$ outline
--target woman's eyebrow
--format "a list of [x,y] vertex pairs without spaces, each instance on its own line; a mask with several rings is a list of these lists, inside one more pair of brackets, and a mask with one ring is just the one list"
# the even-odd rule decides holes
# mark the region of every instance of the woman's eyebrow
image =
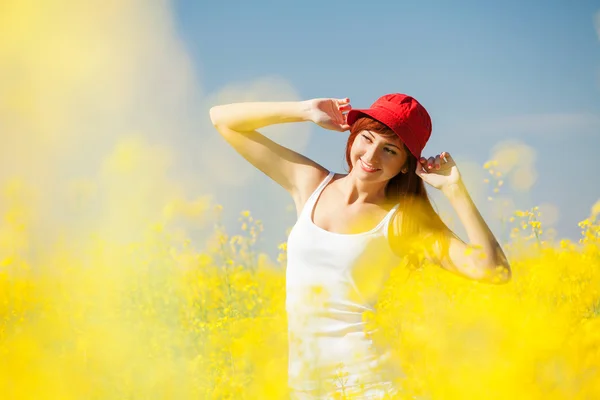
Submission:
[[[400,151],[400,147],[390,142],[385,142],[385,145],[387,145],[395,147],[399,149]],[[367,130],[368,133],[374,138],[375,138],[372,132]]]

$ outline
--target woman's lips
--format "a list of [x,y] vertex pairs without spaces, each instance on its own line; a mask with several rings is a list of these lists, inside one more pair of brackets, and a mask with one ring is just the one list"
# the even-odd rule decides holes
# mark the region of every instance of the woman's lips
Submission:
[[380,169],[370,167],[361,160],[363,159],[358,159],[360,160],[361,168],[366,172],[372,173],[377,171]]

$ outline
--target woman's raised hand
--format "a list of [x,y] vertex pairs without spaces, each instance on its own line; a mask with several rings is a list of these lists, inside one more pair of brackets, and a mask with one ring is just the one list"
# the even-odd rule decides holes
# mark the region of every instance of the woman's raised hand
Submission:
[[307,103],[309,107],[309,117],[312,122],[326,129],[343,132],[350,129],[350,127],[347,123],[347,112],[351,110],[350,100],[347,98],[341,99],[325,98],[308,100]]
[[462,182],[462,178],[455,161],[448,152],[443,152],[435,157],[421,157],[416,168],[416,174],[423,179],[422,180],[435,188],[443,191],[447,188],[455,184]]

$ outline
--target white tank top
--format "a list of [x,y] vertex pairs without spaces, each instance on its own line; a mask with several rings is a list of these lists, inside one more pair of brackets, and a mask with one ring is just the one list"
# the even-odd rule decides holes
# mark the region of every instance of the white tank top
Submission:
[[[360,398],[377,398],[385,391],[393,393],[392,383],[376,370],[391,373],[395,377],[402,372],[384,363],[389,357],[389,350],[375,348],[363,319],[363,312],[373,311],[379,292],[390,272],[394,258],[387,241],[387,231],[390,220],[397,209],[397,204],[371,231],[355,234],[345,234],[329,232],[317,226],[312,219],[313,210],[321,193],[334,176],[334,172],[330,172],[308,199],[288,237],[287,250],[286,289],[286,307],[288,322],[289,354],[288,377],[293,399],[328,399],[343,387],[346,394],[358,389],[361,384],[366,385],[372,397],[355,397]],[[347,374],[338,379],[338,374]]]

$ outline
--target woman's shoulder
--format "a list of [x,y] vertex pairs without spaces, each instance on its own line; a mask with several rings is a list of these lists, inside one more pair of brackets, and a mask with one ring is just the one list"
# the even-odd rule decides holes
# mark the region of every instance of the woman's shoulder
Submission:
[[315,167],[309,167],[302,171],[300,173],[297,180],[298,190],[304,197],[310,196],[323,181],[327,178],[330,173],[329,170],[321,166],[317,166]]
[[293,195],[293,199],[296,205],[297,210],[301,210],[308,199],[312,194],[327,177],[331,172],[327,169],[317,164],[312,165],[307,165],[297,172],[297,176],[295,180],[296,188]]

